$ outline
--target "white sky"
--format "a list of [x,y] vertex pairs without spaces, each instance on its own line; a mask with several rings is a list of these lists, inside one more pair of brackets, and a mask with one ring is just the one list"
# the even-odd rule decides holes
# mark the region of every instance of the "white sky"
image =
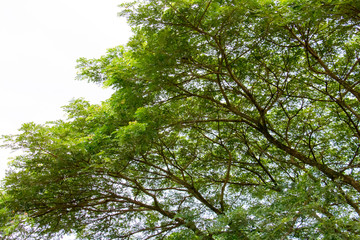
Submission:
[[[111,96],[111,90],[102,88],[96,85],[85,82],[75,81],[76,72],[75,68],[77,59],[81,57],[94,58],[104,55],[107,49],[126,43],[130,35],[130,29],[127,25],[125,20],[117,17],[118,7],[120,0],[0,0],[0,135],[16,133],[23,123],[32,121],[38,123],[59,119],[63,117],[63,113],[60,107],[67,104],[71,99],[83,97],[93,103],[97,103]],[[0,148],[0,179],[4,177],[7,159],[11,152]]]

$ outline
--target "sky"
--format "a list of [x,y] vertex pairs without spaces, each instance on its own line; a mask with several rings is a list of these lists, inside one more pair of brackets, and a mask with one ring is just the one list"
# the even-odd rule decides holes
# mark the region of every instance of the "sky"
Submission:
[[[100,86],[82,81],[75,80],[76,72],[76,60],[81,57],[96,58],[106,53],[108,48],[126,44],[131,34],[130,27],[126,24],[126,20],[117,16],[118,6],[124,0],[60,0],[0,0],[0,135],[11,134],[16,134],[22,123],[28,122],[43,123],[65,117],[61,108],[74,98],[83,98],[93,103],[98,103],[110,97],[112,89],[105,89]],[[7,159],[15,154],[0,148],[0,180],[4,177]]]

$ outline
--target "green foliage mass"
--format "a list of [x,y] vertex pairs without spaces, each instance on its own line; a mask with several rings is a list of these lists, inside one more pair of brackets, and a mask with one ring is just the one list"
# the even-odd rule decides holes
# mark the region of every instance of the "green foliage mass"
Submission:
[[115,92],[108,100],[99,105],[92,105],[83,100],[75,100],[63,108],[69,119],[40,125],[33,123],[24,124],[19,135],[5,137],[10,148],[23,150],[22,154],[13,160],[4,182],[0,204],[0,233],[2,239],[45,239],[75,232],[79,239],[186,239],[206,240],[260,239],[359,239],[360,233],[360,125],[360,2],[353,0],[209,0],[146,0],[122,5],[121,16],[125,16],[135,33],[128,44],[111,49],[100,59],[82,59],[78,60],[79,78],[114,88]]

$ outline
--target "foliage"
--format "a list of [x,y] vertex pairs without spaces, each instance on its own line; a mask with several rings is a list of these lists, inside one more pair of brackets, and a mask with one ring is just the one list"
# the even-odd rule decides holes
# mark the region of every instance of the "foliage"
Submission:
[[[216,0],[210,1],[188,0],[146,0],[122,5],[121,16],[126,16],[134,31],[134,35],[127,46],[110,49],[106,55],[98,59],[79,59],[79,78],[113,87],[116,91],[111,98],[99,105],[91,105],[83,100],[75,100],[64,108],[69,118],[65,121],[57,121],[42,125],[32,123],[24,124],[19,135],[5,137],[12,149],[21,149],[25,152],[13,161],[4,183],[4,195],[0,219],[4,222],[20,217],[29,238],[76,232],[81,239],[359,239],[360,145],[360,80],[359,59],[360,39],[360,3],[352,0],[284,0],[280,1],[260,0]],[[13,236],[10,229],[6,234],[10,240]]]

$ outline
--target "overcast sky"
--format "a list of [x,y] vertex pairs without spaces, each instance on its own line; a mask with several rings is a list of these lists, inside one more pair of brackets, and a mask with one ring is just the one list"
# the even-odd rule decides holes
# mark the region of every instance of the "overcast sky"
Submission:
[[[61,106],[66,105],[71,99],[82,97],[93,103],[97,103],[111,96],[111,90],[102,88],[96,85],[75,80],[76,72],[76,59],[81,57],[94,58],[105,54],[106,49],[126,43],[130,35],[130,29],[127,25],[125,19],[117,18],[118,6],[123,0],[0,0],[0,135],[15,133],[22,123],[32,121],[38,123],[59,119],[63,117]],[[4,175],[7,159],[11,152],[0,148],[0,180]]]

